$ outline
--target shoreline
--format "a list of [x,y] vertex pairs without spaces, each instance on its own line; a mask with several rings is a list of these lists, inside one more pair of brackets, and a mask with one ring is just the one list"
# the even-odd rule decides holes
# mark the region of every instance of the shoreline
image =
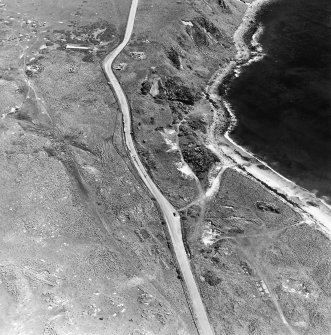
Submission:
[[[237,123],[237,118],[230,104],[219,94],[219,89],[223,83],[240,74],[241,68],[259,60],[264,57],[263,49],[257,40],[263,31],[263,26],[256,21],[257,16],[262,7],[277,0],[257,0],[249,5],[244,16],[241,24],[234,34],[233,39],[236,46],[237,52],[235,59],[214,74],[211,78],[206,88],[207,93],[212,105],[215,109],[214,122],[211,128],[211,133],[208,145],[209,149],[221,156],[225,162],[239,166],[241,171],[268,187],[271,191],[277,195],[281,195],[289,204],[293,208],[300,213],[305,222],[314,225],[331,239],[331,206],[311,192],[298,185],[275,170],[265,162],[257,158],[254,154],[244,147],[236,143],[230,136],[231,132]],[[229,125],[223,134],[216,133],[218,118],[217,114],[222,114],[230,117]],[[249,36],[249,45],[246,41]]]

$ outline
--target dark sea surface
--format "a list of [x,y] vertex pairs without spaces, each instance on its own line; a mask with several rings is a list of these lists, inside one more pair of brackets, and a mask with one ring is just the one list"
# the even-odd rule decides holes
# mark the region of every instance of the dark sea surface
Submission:
[[282,174],[305,188],[318,191],[317,195],[331,197],[331,69],[331,0],[281,0],[267,6],[259,13],[258,20],[266,27],[260,41],[266,54],[264,59],[243,68],[241,75],[231,81],[226,98],[233,107],[238,120],[238,125],[231,135],[238,143],[248,148]]

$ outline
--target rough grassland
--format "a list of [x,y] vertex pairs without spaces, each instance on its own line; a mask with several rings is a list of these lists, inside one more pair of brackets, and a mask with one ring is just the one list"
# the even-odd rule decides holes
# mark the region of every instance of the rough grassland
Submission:
[[[189,138],[185,135],[179,140],[186,145],[181,145],[181,150],[169,150],[162,133],[169,130],[175,131],[179,135],[181,125],[190,127],[192,115],[195,115],[195,122],[209,122],[211,110],[206,101],[204,91],[207,82],[220,65],[226,63],[236,53],[231,38],[246,7],[239,1],[226,1],[226,8],[221,7],[217,1],[181,1],[150,1],[142,0],[139,5],[133,38],[118,60],[118,64],[125,63],[126,67],[117,73],[126,89],[132,104],[134,135],[143,160],[157,184],[175,205],[181,207],[197,197],[199,189],[195,180],[178,169],[183,158],[194,172],[200,171],[199,160],[209,154],[207,149],[202,155],[200,138]],[[198,177],[205,187],[208,170],[212,164],[210,164]],[[140,58],[131,53],[143,52],[144,56]],[[208,160],[213,164],[213,159]]]
[[[100,63],[103,56],[121,39],[130,1],[26,1],[3,1],[6,5],[0,11],[1,50],[0,55],[0,84],[2,88],[0,100],[0,186],[0,234],[2,239],[0,249],[0,333],[10,335],[23,334],[135,334],[194,334],[195,330],[158,213],[148,193],[137,177],[126,155],[122,140],[121,116],[101,70]],[[79,43],[98,48],[92,52],[77,52],[65,50],[66,43]]]
[[192,257],[192,262],[208,310],[216,330],[221,334],[291,334],[281,319],[280,310],[292,328],[299,334],[317,334],[324,335],[330,333],[331,326],[330,313],[330,292],[329,288],[330,268],[329,260],[331,249],[329,240],[319,232],[301,221],[300,217],[281,200],[270,194],[268,190],[235,171],[227,170],[224,175],[219,192],[215,198],[207,204],[206,210],[198,215],[190,210],[186,211],[185,222],[188,243]]

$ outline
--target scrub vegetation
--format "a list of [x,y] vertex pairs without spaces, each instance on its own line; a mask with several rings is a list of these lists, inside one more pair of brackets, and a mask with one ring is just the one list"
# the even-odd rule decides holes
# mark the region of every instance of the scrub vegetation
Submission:
[[[146,331],[157,334],[195,334],[195,329],[173,258],[168,246],[167,233],[162,226],[158,210],[130,163],[123,145],[121,114],[99,64],[103,58],[122,38],[131,1],[25,1],[3,1],[0,10],[1,49],[0,54],[0,83],[1,87],[0,108],[0,164],[1,168],[0,225],[2,240],[0,248],[0,334],[16,335],[21,331],[33,334],[137,334]],[[66,48],[68,44],[89,48],[80,50]]]

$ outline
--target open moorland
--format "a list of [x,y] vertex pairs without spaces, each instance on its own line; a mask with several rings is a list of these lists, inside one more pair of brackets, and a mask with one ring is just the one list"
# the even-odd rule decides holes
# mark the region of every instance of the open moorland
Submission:
[[[105,55],[121,41],[131,0],[14,0],[1,0],[0,5],[1,48],[0,53],[0,163],[1,167],[0,222],[0,334],[60,335],[64,334],[179,335],[197,334],[185,295],[185,286],[172,254],[168,235],[155,203],[131,164],[123,142],[122,117],[100,66]],[[140,0],[132,38],[113,66],[132,107],[133,137],[142,162],[161,191],[180,212],[184,240],[191,266],[216,335],[265,335],[276,334],[325,335],[331,333],[329,280],[331,271],[329,240],[311,226],[285,201],[235,167],[225,165],[222,155],[211,151],[209,144],[216,109],[205,90],[214,73],[226,66],[236,54],[232,37],[239,25],[247,7],[244,0]],[[218,115],[220,127],[226,129],[229,121],[226,115]]]
[[[121,115],[101,69],[100,62],[105,54],[121,40],[125,27],[130,1],[4,1],[0,5],[0,29],[1,33],[0,74],[1,95],[0,100],[0,164],[1,168],[0,223],[1,238],[0,255],[0,334],[12,335],[23,334],[99,334],[195,334],[195,329],[164,231],[157,208],[130,164],[122,140]],[[70,48],[70,44],[84,48],[79,50]]]
[[330,275],[329,259],[331,254],[331,248],[329,240],[319,232],[306,224],[287,204],[251,179],[229,168],[224,174],[218,194],[214,198],[203,205],[190,208],[181,213],[192,264],[205,302],[217,334],[281,334],[329,334],[331,330],[329,281]]
[[[182,228],[188,255],[216,334],[249,334],[253,335],[286,334],[327,334],[331,333],[330,300],[326,282],[330,275],[329,262],[330,244],[327,238],[306,223],[290,204],[256,181],[235,169],[227,168],[221,156],[210,150],[209,143],[215,111],[206,91],[206,86],[213,74],[231,61],[236,53],[232,38],[246,9],[246,5],[240,1],[145,1],[140,2],[132,40],[117,60],[115,70],[130,100],[132,107],[133,132],[140,155],[154,181],[168,198],[180,211],[182,219]],[[226,129],[229,122],[225,115],[218,115],[220,132]],[[220,173],[220,186],[217,192],[216,177]]]

